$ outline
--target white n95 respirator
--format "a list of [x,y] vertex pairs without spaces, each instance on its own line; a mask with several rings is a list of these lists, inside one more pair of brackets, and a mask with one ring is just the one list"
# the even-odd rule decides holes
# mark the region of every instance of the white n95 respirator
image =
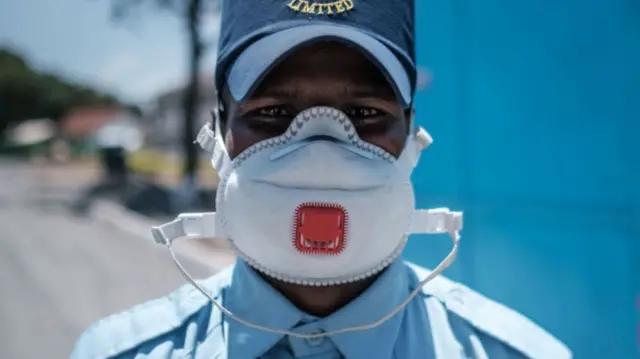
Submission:
[[[458,234],[462,227],[462,213],[449,211],[445,208],[426,210],[416,209],[411,174],[418,162],[421,151],[429,146],[433,140],[421,127],[409,135],[402,153],[397,158],[379,147],[360,139],[350,119],[341,111],[328,107],[312,107],[297,115],[284,134],[258,142],[245,150],[233,159],[228,156],[217,120],[215,134],[207,125],[200,131],[197,141],[211,156],[211,160],[221,179],[217,191],[215,213],[182,214],[176,220],[152,229],[156,242],[169,244],[177,237],[225,237],[238,255],[256,270],[281,281],[304,285],[325,286],[357,281],[377,274],[399,257],[411,233],[449,233],[454,242],[454,250],[424,282],[428,281],[451,264],[457,252]],[[267,330],[254,323],[245,323]]]

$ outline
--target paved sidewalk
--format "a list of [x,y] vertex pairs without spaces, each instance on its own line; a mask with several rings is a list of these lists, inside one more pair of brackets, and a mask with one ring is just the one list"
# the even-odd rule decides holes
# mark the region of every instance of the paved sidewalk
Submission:
[[[73,217],[64,205],[66,196],[72,195],[70,191],[58,192],[58,196],[43,205],[28,167],[23,164],[0,161],[0,289],[0,359],[14,359],[68,358],[76,338],[87,326],[100,318],[147,300],[162,296],[185,284],[185,280],[174,265],[166,248],[155,244],[147,236],[149,223],[130,218],[107,205],[100,205],[95,208],[104,216],[110,216],[113,222],[127,223],[128,227],[117,226],[98,217]],[[232,261],[233,257],[227,252],[205,248],[199,242],[184,242],[176,245],[184,264],[196,278],[206,277]]]

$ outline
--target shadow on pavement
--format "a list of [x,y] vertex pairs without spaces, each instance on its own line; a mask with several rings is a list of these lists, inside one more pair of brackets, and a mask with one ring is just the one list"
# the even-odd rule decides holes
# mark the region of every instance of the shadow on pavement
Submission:
[[128,209],[149,217],[171,217],[183,212],[215,211],[216,191],[209,189],[199,189],[195,185],[187,183],[177,188],[171,188],[157,184],[152,181],[142,177],[136,177],[122,183],[104,182],[93,185],[83,191],[79,197],[70,207],[75,214],[84,215],[88,213],[93,202],[98,199],[108,199],[116,202]]

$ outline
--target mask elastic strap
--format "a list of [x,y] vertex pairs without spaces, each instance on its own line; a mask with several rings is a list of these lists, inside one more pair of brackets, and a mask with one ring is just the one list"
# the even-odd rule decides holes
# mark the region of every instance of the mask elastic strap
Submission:
[[453,242],[453,248],[444,260],[430,273],[423,279],[419,283],[412,293],[400,304],[388,314],[369,324],[347,327],[341,329],[320,333],[300,333],[263,326],[243,319],[228,310],[220,303],[199,284],[195,281],[182,265],[173,250],[171,241],[183,237],[192,238],[213,237],[217,236],[215,212],[203,213],[180,214],[174,221],[152,228],[152,235],[156,242],[167,246],[174,262],[188,282],[204,295],[224,314],[249,327],[267,332],[290,336],[303,339],[312,339],[349,332],[361,331],[375,328],[403,310],[422,290],[426,284],[441,273],[453,263],[457,254],[459,245],[459,232],[462,228],[462,212],[454,212],[444,208],[427,210],[416,210],[410,224],[410,233],[419,234],[448,233]]
[[[199,144],[206,152],[209,156],[212,166],[218,171],[218,175],[227,168],[230,162],[229,156],[227,154],[223,139],[212,130],[209,123],[206,123],[200,130],[194,142]],[[216,121],[216,127],[220,126],[219,125],[218,121]]]
[[215,135],[213,131],[210,127],[210,124],[205,124],[200,130],[194,142],[200,145],[206,152],[210,154],[214,152],[215,146],[216,146]]

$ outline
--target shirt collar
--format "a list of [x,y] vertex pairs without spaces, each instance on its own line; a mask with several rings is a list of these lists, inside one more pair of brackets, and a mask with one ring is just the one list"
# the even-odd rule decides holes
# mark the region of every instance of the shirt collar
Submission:
[[[309,316],[300,311],[261,277],[245,262],[239,259],[234,269],[231,285],[227,289],[225,300],[227,308],[238,317],[266,327],[289,330]],[[379,319],[393,310],[409,295],[408,277],[402,261],[398,260],[391,265],[366,291],[346,306],[330,316],[318,320],[318,326],[326,332],[353,326],[367,325]],[[366,330],[339,334],[329,337],[346,358],[362,358],[375,356],[390,357],[402,323],[404,312],[400,312],[376,328]],[[235,357],[258,357],[262,355],[284,337],[280,334],[271,333],[249,327],[230,318],[228,322],[228,336],[229,354]]]
[[[305,315],[272,287],[243,260],[238,259],[233,271],[232,280],[225,296],[226,307],[234,314],[242,319],[267,327],[287,330],[292,329]],[[229,317],[228,321],[228,333],[229,357],[248,358],[256,358],[261,356],[281,339],[283,335],[264,331],[247,326]]]
[[[388,314],[404,301],[409,296],[409,284],[407,273],[402,260],[396,260],[365,292],[337,312],[326,318],[323,327],[325,331],[338,330],[347,327],[368,325]],[[404,310],[377,327],[372,329],[344,333],[331,336],[331,339],[346,358],[391,357],[399,333],[404,314]]]

